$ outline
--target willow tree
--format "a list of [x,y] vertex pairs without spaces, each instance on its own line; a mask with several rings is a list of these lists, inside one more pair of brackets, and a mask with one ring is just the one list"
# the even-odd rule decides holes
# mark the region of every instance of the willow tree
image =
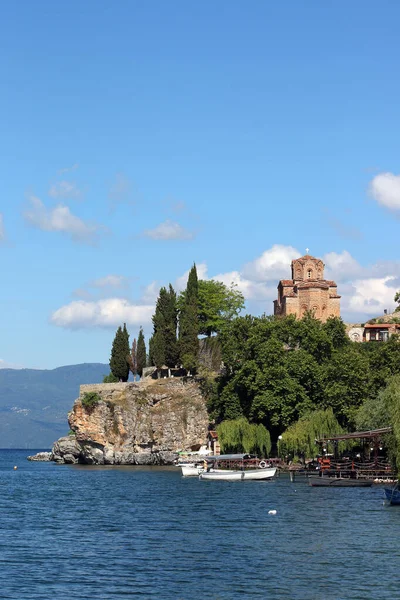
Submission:
[[312,458],[319,454],[321,449],[317,444],[315,440],[325,437],[342,434],[344,431],[338,422],[331,408],[324,410],[316,410],[305,415],[287,429],[280,438],[278,451],[281,457],[290,454],[297,455],[301,455],[307,458]]
[[237,419],[223,421],[217,427],[218,438],[222,452],[235,452],[256,453],[262,456],[268,456],[271,450],[271,441],[269,431],[261,424],[252,424],[248,422],[246,418],[242,417]]
[[389,453],[392,454],[395,460],[398,476],[400,476],[400,375],[395,375],[390,379],[386,388],[382,393],[382,397],[390,417],[390,424],[393,429],[393,450]]

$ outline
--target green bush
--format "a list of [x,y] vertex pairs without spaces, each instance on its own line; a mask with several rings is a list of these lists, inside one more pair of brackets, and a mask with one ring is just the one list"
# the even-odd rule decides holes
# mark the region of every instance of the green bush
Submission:
[[84,393],[81,400],[82,404],[85,408],[93,408],[102,400],[97,392],[87,392],[85,393]]
[[115,383],[119,382],[119,380],[113,373],[109,373],[109,374],[104,376],[103,379],[103,383]]

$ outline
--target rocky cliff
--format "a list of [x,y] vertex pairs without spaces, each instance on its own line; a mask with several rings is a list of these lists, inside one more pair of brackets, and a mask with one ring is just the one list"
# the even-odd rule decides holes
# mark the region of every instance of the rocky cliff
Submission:
[[[179,450],[188,449],[193,445],[205,443],[208,429],[208,416],[204,399],[196,382],[173,379],[147,380],[137,383],[128,383],[84,385],[80,386],[80,394],[68,416],[70,427],[74,434],[60,439],[54,445],[51,458],[57,462],[96,464],[171,464]],[[85,406],[85,394],[91,392],[97,393],[97,400],[92,407]]]

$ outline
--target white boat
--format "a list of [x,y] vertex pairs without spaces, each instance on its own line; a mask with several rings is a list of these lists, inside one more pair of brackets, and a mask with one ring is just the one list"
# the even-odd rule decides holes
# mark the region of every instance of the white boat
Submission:
[[277,468],[273,467],[274,468],[261,468],[244,470],[244,480],[266,480],[271,479],[276,475]]
[[203,472],[199,474],[199,479],[210,480],[240,481],[255,480],[265,480],[272,479],[276,473],[277,468],[263,468],[259,469],[235,470],[215,470],[208,472]]
[[[182,476],[185,477],[198,476],[204,472],[205,472],[205,469],[203,465],[196,464],[192,464],[188,463],[190,464],[181,464],[177,465],[180,466],[182,472]],[[213,472],[217,470],[216,469],[211,468],[207,471],[209,472]],[[218,473],[225,472],[227,471],[226,470],[219,469]],[[231,472],[232,471],[228,471],[227,472]]]
[[197,476],[204,471],[204,467],[202,465],[188,464],[180,464],[181,469],[183,478],[184,477],[195,476]]
[[243,479],[243,471],[229,471],[215,470],[217,471],[204,472],[199,475],[199,478],[203,480],[217,480],[234,481],[238,481]]

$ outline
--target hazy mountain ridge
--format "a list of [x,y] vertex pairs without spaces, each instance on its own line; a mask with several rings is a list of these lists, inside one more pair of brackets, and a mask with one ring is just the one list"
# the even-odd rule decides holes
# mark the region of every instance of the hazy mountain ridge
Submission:
[[79,396],[79,385],[86,383],[101,383],[104,376],[109,373],[109,365],[100,363],[83,363],[83,364],[64,366],[51,370],[21,369],[0,369],[0,448],[50,448],[57,439],[68,432],[67,414],[72,408],[74,400]]

